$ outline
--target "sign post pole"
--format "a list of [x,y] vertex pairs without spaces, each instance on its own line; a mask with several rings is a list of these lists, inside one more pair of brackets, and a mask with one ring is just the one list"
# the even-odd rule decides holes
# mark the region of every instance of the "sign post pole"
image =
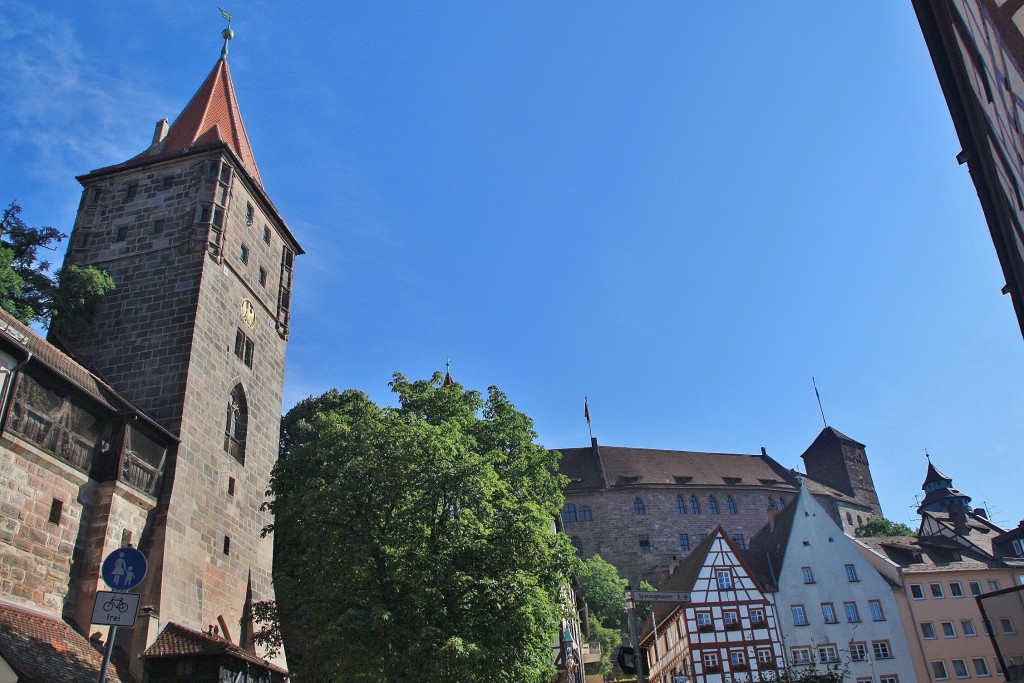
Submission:
[[637,683],[647,683],[643,663],[644,658],[640,648],[636,615],[635,608],[631,586],[627,585],[625,589],[628,623],[632,648],[634,653],[634,664],[636,668],[637,679]]
[[104,652],[103,660],[99,674],[98,683],[106,683],[106,676],[112,654],[113,647],[118,628],[116,624],[111,626],[108,633],[108,637]]

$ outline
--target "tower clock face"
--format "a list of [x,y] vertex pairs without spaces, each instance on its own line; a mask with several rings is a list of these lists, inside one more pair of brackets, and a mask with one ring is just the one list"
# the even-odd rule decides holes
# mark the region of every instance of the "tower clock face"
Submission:
[[241,319],[248,328],[255,328],[256,312],[253,303],[248,299],[243,299],[240,308]]

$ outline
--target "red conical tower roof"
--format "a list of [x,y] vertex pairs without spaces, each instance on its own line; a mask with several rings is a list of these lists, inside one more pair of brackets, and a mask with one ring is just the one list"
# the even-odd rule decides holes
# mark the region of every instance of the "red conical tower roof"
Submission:
[[228,145],[237,156],[253,181],[262,188],[262,182],[242,119],[233,88],[230,72],[226,59],[222,57],[184,109],[171,126],[158,154],[163,155],[184,151],[193,146],[220,142]]

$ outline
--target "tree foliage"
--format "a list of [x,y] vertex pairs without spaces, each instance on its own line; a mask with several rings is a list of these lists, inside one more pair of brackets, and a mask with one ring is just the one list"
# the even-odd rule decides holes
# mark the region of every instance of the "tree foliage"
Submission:
[[[628,637],[628,628],[626,620],[626,609],[625,590],[629,581],[620,577],[617,568],[596,553],[582,561],[576,570],[576,579],[582,594],[586,600],[589,612],[590,642],[600,643],[602,648],[602,658],[600,673],[609,673],[612,668],[611,655],[615,647]],[[650,603],[637,603],[636,608],[637,622],[641,624],[651,610]],[[639,589],[645,591],[655,591],[656,587],[642,580]]]
[[903,522],[897,523],[882,517],[876,517],[859,526],[854,530],[855,536],[860,537],[910,536],[914,536],[915,532]]
[[3,212],[0,222],[0,307],[27,324],[39,322],[60,332],[68,330],[88,319],[103,296],[114,289],[114,282],[108,273],[94,267],[67,266],[51,274],[49,261],[39,260],[39,249],[52,250],[67,236],[53,227],[28,227],[21,218],[22,207],[13,201]]
[[410,381],[396,373],[390,385],[398,400],[398,407],[380,407],[361,391],[332,392],[300,402],[283,418],[280,456],[271,476],[268,508],[274,513],[275,567],[276,605],[261,605],[257,614],[270,623],[258,636],[271,645],[275,608],[296,680],[391,682],[417,680],[491,681],[517,683],[546,680],[553,671],[552,646],[564,608],[562,591],[575,558],[567,537],[553,532],[553,520],[561,507],[564,478],[557,474],[557,454],[536,445],[532,421],[493,386],[485,397],[458,384],[444,386],[439,372],[429,380]]

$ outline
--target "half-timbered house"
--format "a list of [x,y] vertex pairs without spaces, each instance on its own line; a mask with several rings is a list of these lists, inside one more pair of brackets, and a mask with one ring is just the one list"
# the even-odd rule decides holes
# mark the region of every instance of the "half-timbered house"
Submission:
[[690,601],[680,603],[655,603],[641,631],[640,645],[649,662],[651,683],[672,683],[677,676],[704,683],[724,683],[749,674],[756,680],[759,673],[774,672],[785,666],[774,608],[728,534],[719,526],[681,563],[659,587],[659,591],[688,593]]

